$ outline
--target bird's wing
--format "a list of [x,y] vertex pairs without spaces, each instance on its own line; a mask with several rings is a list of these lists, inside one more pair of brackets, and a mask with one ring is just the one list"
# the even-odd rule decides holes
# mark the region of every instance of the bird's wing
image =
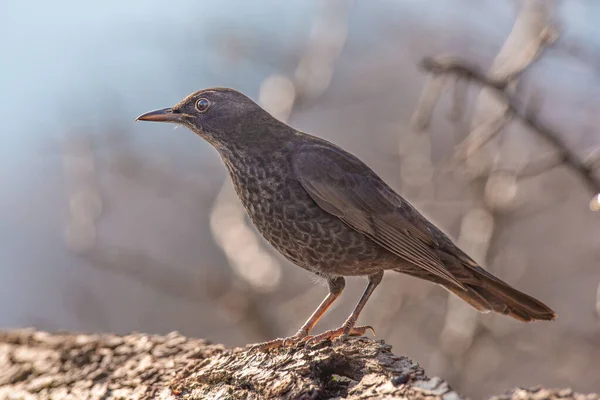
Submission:
[[293,160],[294,171],[298,180],[311,197],[323,210],[338,217],[351,227],[362,233],[387,250],[437,276],[464,289],[464,285],[460,283],[444,265],[434,249],[437,244],[424,217],[390,188],[370,169],[354,156],[339,149],[326,146],[312,146],[296,153]]

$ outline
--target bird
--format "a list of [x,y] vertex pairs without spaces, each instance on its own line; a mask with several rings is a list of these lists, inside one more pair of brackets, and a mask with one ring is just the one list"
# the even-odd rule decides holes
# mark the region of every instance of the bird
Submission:
[[[357,326],[358,317],[386,272],[399,272],[440,285],[483,313],[496,312],[524,322],[556,319],[556,313],[542,302],[514,288],[489,272],[465,253],[444,233],[394,190],[360,159],[329,141],[295,129],[274,117],[246,95],[233,89],[217,87],[194,92],[174,106],[142,114],[135,120],[173,123],[184,126],[205,140],[216,149],[227,169],[238,197],[258,232],[277,250],[292,263],[324,279],[328,286],[328,294],[312,314],[294,335],[257,344],[251,348],[263,350],[326,341],[343,342],[350,336],[360,336],[374,329],[370,326]],[[341,327],[311,336],[314,326],[344,290],[346,277],[367,277],[368,283],[353,311]]]

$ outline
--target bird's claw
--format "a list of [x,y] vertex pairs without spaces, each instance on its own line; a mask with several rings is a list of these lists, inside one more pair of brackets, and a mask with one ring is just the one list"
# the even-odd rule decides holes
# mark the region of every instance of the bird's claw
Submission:
[[303,341],[304,338],[308,337],[308,334],[300,332],[290,337],[284,338],[280,338],[265,342],[255,344],[249,347],[248,351],[253,351],[257,350],[262,351],[283,347],[291,347]]
[[364,326],[354,327],[349,330],[344,326],[334,330],[330,330],[317,335],[312,336],[302,332],[300,332],[288,338],[280,338],[265,342],[255,344],[249,347],[248,351],[251,352],[256,350],[263,351],[284,347],[288,348],[300,343],[306,348],[326,340],[331,340],[339,343],[345,341],[348,336],[363,336],[369,329],[375,336],[375,331],[373,327],[369,326]]
[[306,337],[309,335],[306,333],[298,333],[293,336],[284,339],[283,342],[283,346],[286,347],[290,347],[295,345],[300,342]]
[[330,330],[314,336],[307,336],[301,340],[305,347],[310,347],[314,345],[323,341],[328,340],[334,341],[338,343],[342,343],[346,340],[348,336],[361,336],[365,334],[369,329],[375,336],[375,331],[373,327],[369,326],[362,326],[354,327],[350,329],[344,326],[333,330]]

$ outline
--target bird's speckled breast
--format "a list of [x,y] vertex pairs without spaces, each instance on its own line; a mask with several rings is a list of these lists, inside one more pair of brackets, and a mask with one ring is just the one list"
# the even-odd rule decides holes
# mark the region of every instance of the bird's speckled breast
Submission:
[[338,218],[326,212],[316,204],[296,179],[292,170],[290,157],[283,152],[275,152],[266,157],[244,154],[237,152],[229,152],[221,154],[230,173],[236,192],[254,224],[265,239],[288,259],[298,265],[319,275],[368,275],[384,268],[381,262],[389,262],[391,254],[380,247],[362,234],[355,231]]

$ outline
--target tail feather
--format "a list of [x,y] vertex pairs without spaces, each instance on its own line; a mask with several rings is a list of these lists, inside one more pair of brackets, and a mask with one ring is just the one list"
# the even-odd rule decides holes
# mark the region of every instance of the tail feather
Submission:
[[447,288],[471,305],[480,311],[485,312],[492,311],[510,316],[520,321],[529,322],[535,320],[553,320],[557,317],[554,311],[540,301],[526,294],[521,292],[502,281],[480,267],[471,268],[475,276],[476,280],[466,283],[467,289],[466,291],[458,287],[451,286],[447,286]]

